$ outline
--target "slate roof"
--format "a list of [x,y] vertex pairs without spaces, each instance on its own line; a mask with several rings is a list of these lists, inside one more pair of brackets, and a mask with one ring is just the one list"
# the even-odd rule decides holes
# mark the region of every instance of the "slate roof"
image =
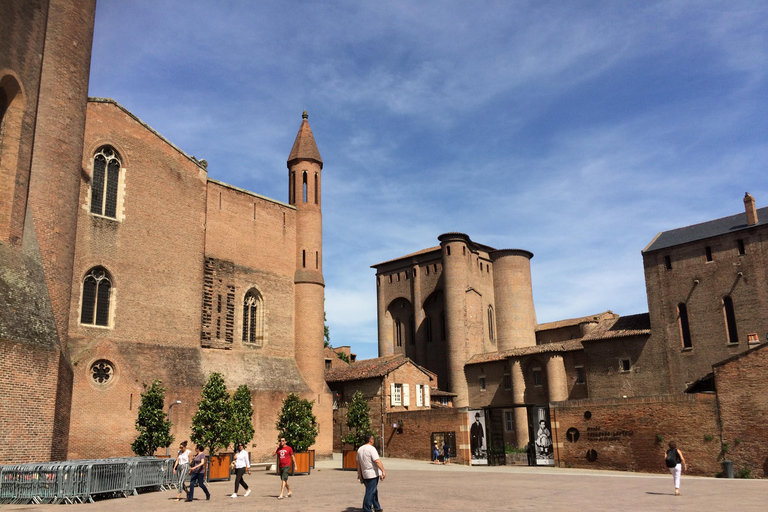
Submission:
[[293,146],[287,161],[289,163],[294,160],[299,159],[313,160],[319,163],[322,169],[323,163],[308,121],[308,116],[305,110],[302,116],[303,119],[298,132]]
[[325,370],[325,378],[326,382],[342,382],[372,378],[382,377],[393,371],[406,363],[410,363],[431,377],[435,374],[418,365],[408,358],[401,355],[393,355],[377,358],[360,360],[343,367]]
[[579,340],[581,341],[598,340],[650,334],[650,318],[649,313],[638,314],[606,319],[602,321],[592,330]]
[[704,239],[710,238],[744,229],[768,224],[768,207],[757,209],[758,222],[751,226],[747,225],[745,212],[730,216],[659,233],[642,252],[645,253]]

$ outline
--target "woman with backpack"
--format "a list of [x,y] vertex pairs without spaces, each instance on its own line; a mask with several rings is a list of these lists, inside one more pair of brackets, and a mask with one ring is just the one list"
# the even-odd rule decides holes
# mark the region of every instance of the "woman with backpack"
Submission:
[[665,455],[665,463],[670,472],[673,476],[675,489],[675,497],[680,495],[680,478],[683,467],[687,472],[687,465],[681,451],[677,449],[675,441],[670,441],[668,445],[669,447]]

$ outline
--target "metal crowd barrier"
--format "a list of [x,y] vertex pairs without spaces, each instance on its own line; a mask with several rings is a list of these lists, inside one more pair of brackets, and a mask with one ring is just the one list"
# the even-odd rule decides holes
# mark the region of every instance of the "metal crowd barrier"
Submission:
[[173,471],[174,459],[161,459],[153,457],[133,457],[92,460],[75,460],[59,462],[34,463],[0,466],[0,503],[7,504],[76,503],[93,502],[95,497],[126,497],[130,494],[138,494],[138,489],[155,488],[164,491],[175,486]]

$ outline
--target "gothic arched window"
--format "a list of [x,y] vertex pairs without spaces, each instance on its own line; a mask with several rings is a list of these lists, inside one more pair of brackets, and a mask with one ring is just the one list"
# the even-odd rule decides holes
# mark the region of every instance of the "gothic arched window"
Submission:
[[94,267],[85,276],[83,283],[81,314],[80,323],[86,325],[109,326],[109,314],[112,284],[111,279],[107,271],[102,267]]
[[490,341],[494,341],[495,339],[494,318],[494,314],[492,306],[488,305],[488,323],[489,337]]
[[257,290],[251,289],[245,295],[243,306],[243,323],[242,342],[252,344],[258,346],[262,346],[264,340],[265,322],[265,311],[263,298]]
[[116,150],[108,146],[103,146],[96,153],[94,157],[92,187],[90,212],[94,214],[115,218],[117,217],[117,208],[118,186],[121,164],[120,157]]

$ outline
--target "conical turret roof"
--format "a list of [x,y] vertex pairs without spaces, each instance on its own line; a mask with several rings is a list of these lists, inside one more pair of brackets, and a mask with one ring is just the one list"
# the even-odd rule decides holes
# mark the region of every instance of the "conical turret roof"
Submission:
[[308,160],[313,160],[319,163],[322,169],[323,162],[313,136],[308,120],[308,115],[305,109],[302,115],[303,120],[288,158],[287,162],[289,166],[292,161],[301,159]]

